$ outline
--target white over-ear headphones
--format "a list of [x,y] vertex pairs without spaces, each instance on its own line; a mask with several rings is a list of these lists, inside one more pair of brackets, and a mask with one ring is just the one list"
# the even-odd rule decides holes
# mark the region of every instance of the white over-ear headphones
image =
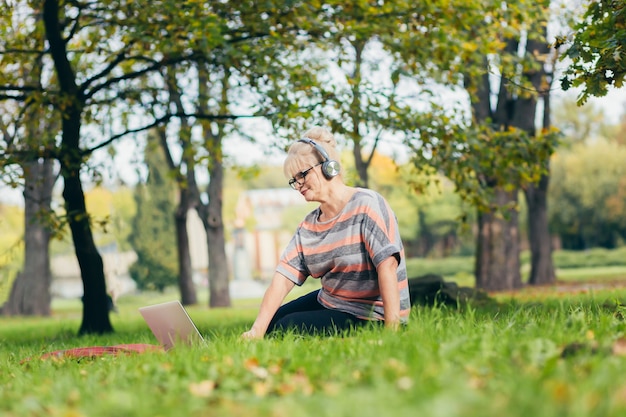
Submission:
[[322,163],[322,167],[321,169],[324,176],[328,179],[330,179],[336,176],[340,173],[340,165],[337,161],[330,159],[328,154],[324,148],[320,145],[311,139],[306,137],[298,140],[300,142],[308,143],[321,155],[324,160]]

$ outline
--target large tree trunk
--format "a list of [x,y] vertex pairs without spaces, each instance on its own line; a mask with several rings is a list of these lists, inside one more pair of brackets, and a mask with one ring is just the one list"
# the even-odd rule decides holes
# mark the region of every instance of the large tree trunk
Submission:
[[[486,178],[485,187],[490,187],[493,194],[493,199],[490,203],[490,209],[486,211],[478,210],[478,231],[476,244],[475,269],[476,287],[482,289],[490,291],[511,290],[521,287],[519,227],[518,213],[514,209],[504,210],[505,205],[518,202],[517,189],[508,192],[496,186],[497,182]],[[475,123],[487,123],[507,129],[511,119],[511,109],[514,108],[511,96],[502,82],[500,86],[495,111],[491,105],[491,84],[488,70],[481,75],[474,78],[466,77],[466,87],[474,86],[476,91],[472,96],[472,115]],[[518,49],[516,40],[510,40],[505,49],[504,53],[512,53]],[[484,56],[484,66],[488,68],[487,58]]]
[[55,180],[52,160],[37,160],[24,165],[24,196],[25,202],[24,267],[14,281],[9,298],[3,307],[2,314],[10,315],[49,316],[51,312],[51,296],[50,292],[51,274],[49,258],[49,244],[51,235],[49,230],[40,220],[41,216],[45,216],[50,212],[52,191]]
[[[495,111],[491,115],[489,99],[490,84],[487,78],[477,83],[479,87],[472,104],[475,120],[482,122],[490,119],[493,124],[505,130],[514,127],[527,131],[532,138],[536,135],[535,118],[538,103],[537,92],[547,90],[544,94],[545,102],[544,127],[550,127],[545,121],[545,117],[549,112],[549,84],[546,84],[545,70],[543,58],[548,51],[545,43],[529,37],[525,46],[527,58],[533,57],[536,61],[537,66],[525,65],[522,75],[523,79],[530,81],[535,90],[534,92],[523,92],[513,96],[505,84],[501,82]],[[517,213],[509,211],[507,219],[500,218],[491,212],[479,213],[479,233],[477,245],[476,273],[477,287],[489,290],[501,290],[518,288],[521,284],[519,268],[519,238]],[[532,269],[530,283],[549,283],[554,281],[554,272],[552,261],[551,240],[549,234],[547,215],[547,192],[549,177],[546,173],[538,184],[530,184],[524,188],[529,211],[528,219]],[[518,49],[519,43],[517,39],[508,39],[504,53],[515,54]],[[496,189],[495,204],[507,203],[509,198],[505,198],[502,190]],[[531,30],[539,32],[546,29],[541,27],[541,21],[536,21],[532,26]],[[511,191],[510,201],[517,200],[517,191]],[[537,163],[549,165],[547,161],[534,161]]]
[[45,0],[43,10],[43,18],[47,37],[62,95],[68,98],[66,106],[61,110],[62,126],[62,140],[59,158],[64,184],[63,194],[68,222],[71,232],[83,283],[83,314],[79,334],[104,333],[113,331],[109,316],[109,307],[102,259],[95,245],[88,215],[86,211],[85,198],[80,177],[80,171],[83,161],[79,145],[83,97],[76,84],[75,74],[69,61],[59,19],[59,2],[55,0]]
[[[32,106],[25,113],[24,123],[25,133],[24,141],[34,154],[29,160],[22,163],[24,178],[24,260],[23,267],[13,283],[9,297],[1,311],[7,315],[49,316],[51,312],[51,295],[50,291],[51,277],[49,254],[49,245],[51,237],[51,231],[42,220],[51,213],[52,190],[57,177],[54,173],[54,160],[46,158],[39,158],[37,152],[46,146],[60,126],[50,121],[45,107]],[[42,62],[40,57],[33,61],[32,69],[23,71],[25,83],[31,85],[41,85]],[[36,26],[42,29],[33,32],[33,40],[39,49],[44,47],[45,35],[40,20]]]
[[[476,262],[476,287],[488,291],[496,291],[516,289],[522,286],[520,273],[518,215],[516,209],[512,209],[503,214],[497,210],[486,212],[478,211],[478,228]],[[510,203],[517,203],[517,190],[507,192],[498,187],[494,192],[494,205],[501,208]]]

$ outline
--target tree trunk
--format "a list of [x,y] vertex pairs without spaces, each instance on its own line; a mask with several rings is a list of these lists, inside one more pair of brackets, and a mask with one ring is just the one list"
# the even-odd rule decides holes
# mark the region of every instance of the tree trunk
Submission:
[[[547,199],[550,173],[549,155],[545,161],[536,161],[544,164],[546,171],[537,184],[530,184],[524,187],[524,191],[528,209],[528,235],[531,254],[531,270],[528,283],[532,285],[553,284],[556,280],[552,257],[551,237],[549,232]],[[539,60],[539,69],[528,70],[524,74],[536,90],[543,98],[544,105],[542,123],[544,130],[550,129],[550,92],[549,88],[551,84],[547,79],[545,68],[546,64]],[[534,137],[536,136],[535,118],[538,104],[538,97],[535,93],[526,98],[519,99],[514,125],[528,132]],[[535,56],[539,53],[548,56],[548,47],[546,43],[531,39],[526,44],[527,55]],[[536,29],[545,31],[545,27],[541,30],[538,26]]]
[[528,282],[531,285],[541,285],[554,283],[556,279],[552,258],[552,254],[551,237],[549,232],[547,208],[547,199],[549,179],[545,174],[537,185],[532,184],[524,189],[528,210],[528,235],[530,244],[531,256],[531,270]]
[[14,281],[9,298],[3,307],[2,314],[9,315],[50,316],[51,312],[51,296],[50,292],[51,274],[49,258],[49,244],[51,236],[49,229],[40,221],[40,217],[50,214],[52,189],[55,181],[52,160],[36,160],[24,165],[25,232],[24,237],[24,267]]
[[187,225],[187,216],[189,204],[186,190],[181,190],[181,196],[178,208],[175,215],[175,220],[177,240],[177,247],[179,271],[179,287],[182,305],[193,305],[197,304],[197,297],[195,288],[192,277],[193,275],[190,253],[189,240]]
[[[518,215],[515,209],[507,210],[504,215],[496,211],[478,212],[478,228],[476,262],[476,288],[488,291],[496,291],[516,289],[522,286],[519,255],[520,245],[519,240]],[[517,203],[517,190],[508,192],[496,187],[494,191],[494,206],[502,207],[510,203]]]
[[[24,259],[23,268],[14,281],[9,298],[1,310],[6,315],[50,316],[51,312],[51,296],[50,292],[51,274],[49,256],[50,230],[41,219],[51,214],[52,191],[56,178],[54,171],[54,163],[52,159],[39,158],[35,153],[30,159],[22,163],[24,178]],[[49,137],[54,135],[60,126],[50,121],[45,107],[32,106],[24,113],[25,143],[34,151],[46,147]],[[33,61],[31,70],[24,69],[23,76],[25,83],[29,85],[41,85],[42,61],[40,57]],[[32,33],[32,37],[38,48],[44,48],[45,36],[41,23],[41,16],[38,15],[36,25],[39,29]]]
[[[174,161],[168,144],[165,126],[158,129],[161,146],[165,155],[170,170],[175,171],[180,198],[175,217],[179,274],[178,281],[182,305],[197,305],[197,295],[193,280],[193,271],[191,261],[187,224],[188,212],[193,202],[197,203],[199,193],[197,183],[195,179],[195,165],[193,147],[191,140],[191,128],[186,117],[180,117],[179,142],[183,150],[181,164],[177,165]],[[180,90],[177,84],[175,72],[173,74],[164,69],[164,75],[170,96],[170,104],[174,106],[180,114],[184,113]],[[186,168],[186,172],[183,176],[182,169],[183,162]]]
[[78,262],[80,267],[84,293],[83,298],[83,314],[79,334],[104,333],[113,331],[109,317],[109,307],[102,259],[95,245],[88,215],[86,211],[85,198],[79,173],[83,162],[79,141],[84,98],[77,86],[75,74],[68,58],[59,18],[59,2],[55,0],[45,0],[43,7],[43,18],[50,51],[59,83],[61,94],[68,98],[65,107],[61,110],[62,126],[62,139],[59,157],[64,184],[63,196],[65,201],[65,208]]
[[82,322],[78,334],[100,334],[114,331],[109,318],[109,309],[103,265],[102,259],[95,245],[88,216],[86,212],[84,194],[77,170],[69,170],[63,169],[63,175],[65,186],[63,193],[68,220],[74,243],[75,251],[80,268],[83,285],[83,309]]
[[362,154],[361,139],[357,138],[358,132],[353,139],[353,155],[355,162],[355,168],[358,174],[356,186],[366,188],[369,186],[368,168],[367,162],[363,158]]
[[350,104],[351,111],[351,115],[353,151],[355,166],[358,176],[356,186],[367,188],[369,187],[368,162],[363,158],[361,142],[362,138],[360,130],[362,119],[361,98],[362,66],[363,59],[362,54],[365,44],[361,39],[352,42],[355,54],[355,68],[351,78],[352,84],[352,100]]
[[[209,182],[207,189],[208,199],[208,204],[204,204],[198,197],[196,208],[205,228],[206,233],[208,257],[209,307],[230,307],[231,303],[229,287],[228,266],[225,248],[225,237],[223,219],[223,191],[224,183],[222,137],[224,130],[223,122],[217,122],[215,126],[218,133],[213,134],[211,124],[206,121],[201,121],[203,131],[204,145],[210,156],[208,172]],[[208,87],[210,80],[207,67],[199,64],[198,68],[199,92],[199,100],[198,107],[201,113],[208,114],[207,101],[209,97]],[[228,68],[224,68],[224,74],[221,81],[220,114],[228,114],[228,95],[230,72]]]
[[[505,205],[512,203],[518,204],[517,189],[508,192],[497,186],[495,181],[485,180],[485,186],[490,188],[493,193],[493,199],[490,203],[491,208],[486,212],[479,209],[477,218],[478,224],[478,232],[476,238],[475,275],[477,288],[490,291],[512,290],[522,286],[520,270],[520,250],[518,214],[514,209],[504,210]],[[502,81],[499,88],[495,110],[492,108],[491,101],[492,90],[488,70],[476,78],[466,77],[465,83],[466,87],[473,86],[477,89],[472,96],[472,114],[475,123],[487,123],[507,129],[511,119],[511,111],[514,107],[511,96]],[[513,40],[508,40],[504,53],[513,53],[517,48],[517,42]],[[488,62],[485,56],[482,63],[488,68]]]
[[220,157],[216,155],[212,160],[210,170],[209,168],[210,182],[208,188],[208,196],[209,202],[204,211],[202,218],[206,231],[209,262],[209,307],[231,307],[231,302],[229,289],[228,268],[227,259],[225,249],[225,237],[222,213],[223,197],[222,199],[223,181],[223,165]]

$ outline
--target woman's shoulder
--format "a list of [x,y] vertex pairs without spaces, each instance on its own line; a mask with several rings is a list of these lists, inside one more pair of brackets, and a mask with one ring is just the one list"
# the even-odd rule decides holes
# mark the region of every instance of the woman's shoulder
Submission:
[[359,207],[363,210],[370,212],[374,211],[380,213],[388,212],[390,210],[390,206],[384,197],[377,191],[365,188],[358,188],[353,197],[352,202],[353,207]]
[[356,191],[353,197],[354,200],[363,201],[368,201],[384,199],[380,193],[371,189],[365,188],[356,187]]

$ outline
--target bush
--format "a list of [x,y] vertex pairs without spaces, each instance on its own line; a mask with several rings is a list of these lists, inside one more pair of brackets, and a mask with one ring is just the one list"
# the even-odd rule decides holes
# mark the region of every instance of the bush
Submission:
[[[555,251],[553,255],[554,266],[559,269],[601,267],[612,266],[626,266],[626,247],[615,249],[608,249],[596,248],[584,251],[571,251],[567,250]],[[434,258],[413,258],[407,259],[407,271],[409,277],[416,277],[428,274],[433,274],[440,275],[444,277],[450,277],[460,274],[474,274],[475,260],[473,256],[460,256],[458,257]],[[526,251],[521,254],[520,259],[522,270],[526,266],[530,265],[530,253]]]
[[598,267],[615,266],[626,266],[626,247],[610,250],[608,249],[596,248],[583,251],[575,251],[565,250],[554,252],[553,259],[556,268],[564,269],[569,268]]
[[407,272],[409,277],[417,277],[428,274],[440,275],[446,277],[454,276],[459,273],[474,274],[474,263],[475,261],[473,256],[460,256],[458,257],[434,258],[411,258],[407,260]]

